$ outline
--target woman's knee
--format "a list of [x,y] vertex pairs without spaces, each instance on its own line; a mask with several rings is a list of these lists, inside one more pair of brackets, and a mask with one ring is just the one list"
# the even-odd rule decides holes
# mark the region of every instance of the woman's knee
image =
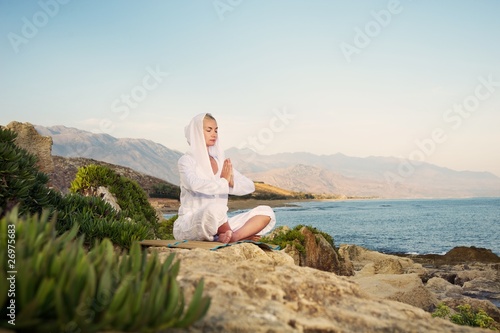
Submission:
[[270,206],[264,205],[260,205],[255,208],[258,211],[259,215],[265,215],[270,217],[271,221],[274,220],[275,220],[275,214],[273,210]]

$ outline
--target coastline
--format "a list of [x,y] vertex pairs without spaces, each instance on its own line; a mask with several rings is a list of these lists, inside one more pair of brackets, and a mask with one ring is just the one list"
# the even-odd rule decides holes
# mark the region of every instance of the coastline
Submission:
[[[278,207],[297,207],[296,203],[309,202],[315,201],[319,202],[353,200],[368,200],[379,199],[374,197],[350,197],[328,198],[322,198],[302,199],[298,198],[280,199],[237,199],[229,197],[228,206],[229,212],[239,210],[250,209],[260,205],[266,205],[273,208]],[[174,214],[178,211],[180,204],[179,200],[163,198],[149,198],[150,204],[158,211],[163,214]]]
[[265,205],[269,206],[273,208],[278,207],[298,207],[295,203],[300,202],[305,202],[316,201],[316,199],[274,199],[270,200],[252,199],[238,199],[236,200],[229,200],[228,205],[229,211],[242,210],[246,209],[250,209],[260,205]]
[[[271,200],[249,199],[240,199],[232,200],[230,199],[228,203],[229,212],[239,210],[250,209],[260,205],[266,205],[272,207],[291,207],[296,206],[296,202],[306,202],[324,200],[322,199],[275,199]],[[178,211],[180,203],[179,201],[174,199],[156,198],[149,198],[149,201],[154,208],[162,214],[176,214]]]

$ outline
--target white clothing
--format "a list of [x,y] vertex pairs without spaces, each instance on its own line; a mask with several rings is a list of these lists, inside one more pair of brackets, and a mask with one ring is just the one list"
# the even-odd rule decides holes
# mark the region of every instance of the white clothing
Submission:
[[[228,195],[244,195],[252,193],[255,189],[254,183],[233,168],[233,175],[234,185],[230,188],[226,179],[220,177],[221,172],[224,161],[224,154],[217,140],[214,146],[209,147],[208,153],[203,133],[203,119],[206,114],[200,114],[194,118],[185,130],[187,140],[190,145],[190,151],[181,157],[178,162],[178,166],[180,175],[181,203],[178,214],[178,219],[174,222],[173,234],[176,239],[201,240],[213,241],[219,227],[226,222],[229,222],[230,228],[234,231],[240,228],[252,217],[256,215],[268,215],[271,219],[270,223],[257,235],[262,235],[270,231],[274,226],[276,222],[274,213],[269,206],[259,206],[245,213],[239,214],[228,219],[227,212]],[[216,160],[218,167],[216,174],[213,173],[209,158],[209,154]]]

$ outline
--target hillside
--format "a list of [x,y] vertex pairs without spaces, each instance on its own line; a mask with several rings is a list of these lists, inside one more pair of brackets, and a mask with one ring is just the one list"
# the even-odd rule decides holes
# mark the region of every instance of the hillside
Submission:
[[63,193],[68,193],[71,182],[74,180],[79,167],[85,166],[91,164],[101,165],[110,168],[119,174],[135,181],[140,185],[149,196],[154,196],[154,186],[161,186],[168,188],[173,192],[178,194],[168,198],[178,200],[179,187],[164,180],[138,172],[130,168],[92,159],[77,157],[70,157],[53,156],[54,167],[54,171],[49,174],[50,180],[49,185]]

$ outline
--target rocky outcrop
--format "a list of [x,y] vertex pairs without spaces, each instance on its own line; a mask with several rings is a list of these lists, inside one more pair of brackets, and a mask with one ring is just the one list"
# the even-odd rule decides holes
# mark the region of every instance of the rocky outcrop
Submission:
[[421,264],[417,264],[409,258],[400,257],[395,255],[389,255],[369,250],[360,246],[343,244],[339,248],[339,254],[344,257],[350,260],[353,266],[357,276],[361,276],[366,275],[371,276],[377,274],[402,274],[415,273],[419,276],[425,275],[427,271]]
[[15,140],[16,145],[26,150],[37,157],[37,166],[39,170],[45,173],[50,173],[54,170],[54,166],[51,155],[52,149],[52,138],[49,136],[42,136],[38,133],[33,125],[29,123],[23,123],[15,121],[12,121],[5,127],[17,133],[17,137]]
[[388,255],[366,249],[355,245],[342,245],[339,250],[340,253],[351,261],[357,270],[352,280],[359,284],[360,289],[372,295],[382,298],[401,302],[415,306],[427,311],[431,311],[438,304],[438,300],[432,292],[425,288],[421,278],[425,274],[426,270],[419,264],[415,264],[411,259]]
[[[466,290],[443,279],[438,277],[433,277],[426,283],[426,288],[435,294],[439,301],[454,309],[459,305],[469,304],[474,309],[481,309],[483,310],[498,323],[500,323],[500,309],[488,300],[465,296]],[[481,288],[474,288],[475,293],[480,292]],[[483,281],[489,284],[496,283],[493,281]],[[496,291],[499,291],[498,286],[496,286]]]
[[[309,267],[343,276],[349,276],[354,275],[354,270],[352,265],[349,260],[339,254],[335,248],[319,233],[315,233],[308,227],[302,227],[298,232],[304,236],[304,241],[298,246],[299,240],[296,240],[297,243],[292,242],[284,247],[284,252],[292,257],[296,265]],[[277,235],[290,232],[290,227],[284,226],[274,230],[268,237],[273,240]]]
[[[456,309],[458,305],[469,304],[475,311],[482,309],[499,324],[500,321],[500,310],[492,302],[500,300],[500,284],[499,265],[490,262],[497,262],[498,258],[488,250],[475,248],[458,247],[453,249],[443,256],[433,255],[414,256],[412,259],[422,261],[416,264],[411,258],[384,254],[368,250],[355,245],[342,245],[339,250],[340,254],[350,259],[355,269],[355,276],[350,278],[359,285],[360,289],[376,297],[394,300],[415,306],[431,312],[439,303],[443,303],[451,308]],[[468,264],[450,265],[459,260],[463,263],[467,258],[471,260]],[[448,263],[439,265],[438,263]]]
[[481,248],[473,247],[475,246],[470,247],[460,246],[452,249],[443,256],[443,259],[448,263],[462,263],[481,262],[485,263],[487,262],[496,263],[500,263],[500,258],[489,249]]
[[475,310],[482,309],[497,322],[497,327],[500,328],[500,302],[500,272],[498,264],[484,263],[475,263],[456,265],[443,265],[439,267],[430,267],[424,280],[428,279],[425,287],[435,294],[439,302],[441,302],[452,308],[456,308],[459,305],[469,304]]
[[459,246],[452,249],[444,255],[435,254],[415,255],[404,255],[410,258],[430,267],[434,267],[446,265],[457,265],[462,264],[469,265],[476,262],[481,263],[495,263],[500,264],[500,257],[498,256],[489,249],[475,247],[473,246],[469,247]]
[[158,251],[160,258],[165,258],[174,251],[181,264],[178,278],[189,299],[197,282],[203,278],[205,282],[205,292],[212,299],[210,308],[206,316],[189,328],[172,332],[349,332],[478,332],[477,329],[456,325],[442,319],[432,318],[430,314],[416,307],[402,303],[378,298],[363,291],[356,282],[332,273],[295,265],[292,258],[282,251],[265,251],[252,244],[240,244],[213,251],[200,249],[190,250],[163,248],[151,248],[150,251]]

